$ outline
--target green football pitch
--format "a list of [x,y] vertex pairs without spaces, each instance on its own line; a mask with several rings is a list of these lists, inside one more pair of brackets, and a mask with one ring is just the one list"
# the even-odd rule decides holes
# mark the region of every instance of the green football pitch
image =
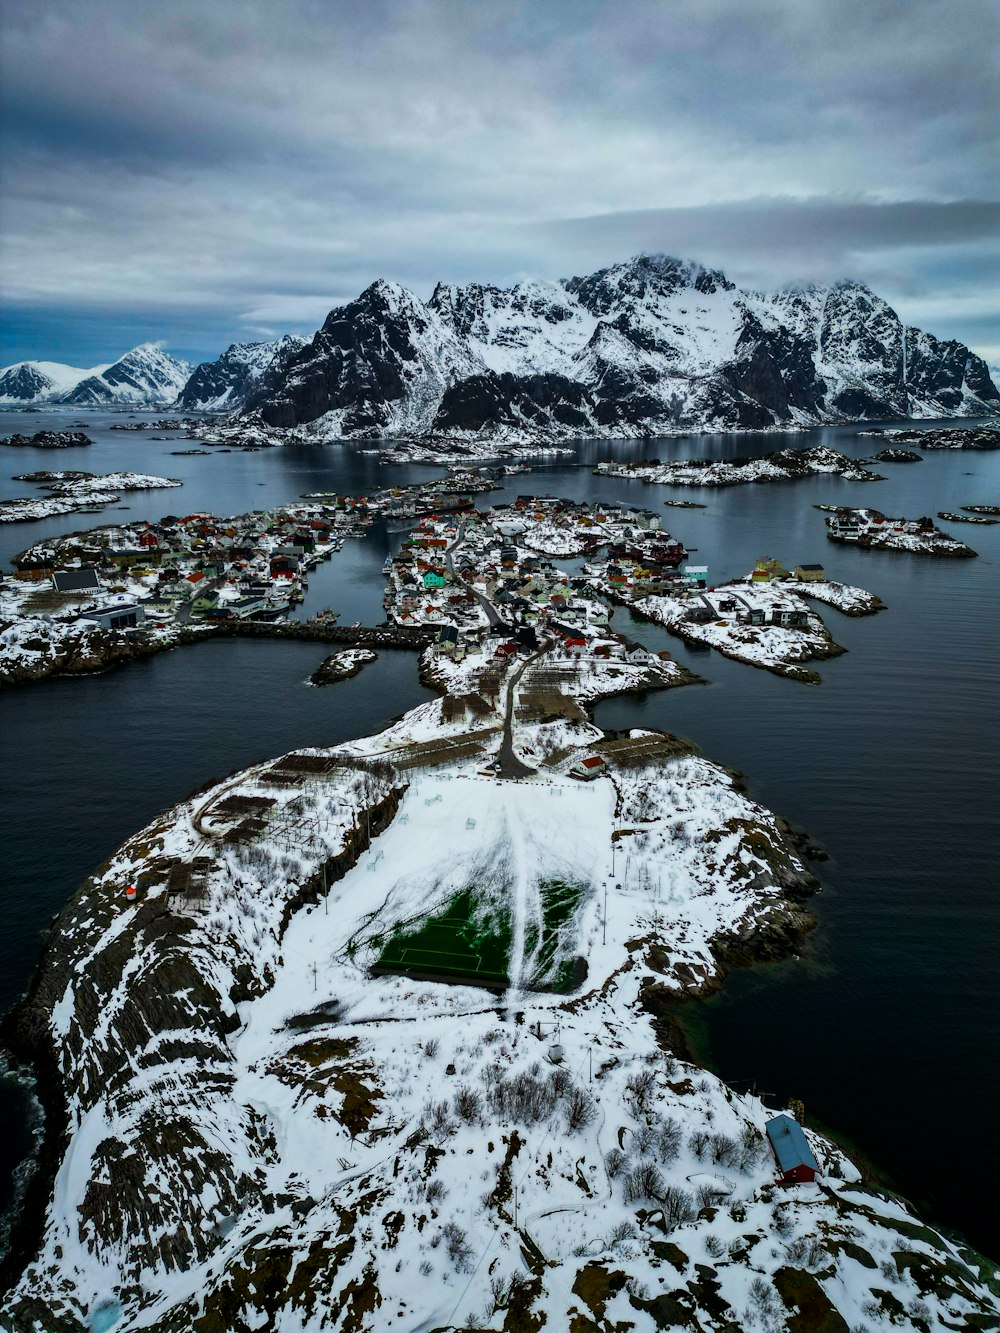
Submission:
[[439,975],[473,979],[492,984],[507,985],[511,938],[510,920],[505,913],[477,914],[475,898],[470,890],[465,890],[454,898],[443,913],[428,919],[414,932],[397,932],[384,947],[377,964],[379,970],[418,975]]
[[[504,910],[478,908],[473,891],[468,888],[453,898],[443,912],[422,922],[415,930],[402,927],[381,947],[376,970],[415,976],[453,978],[500,986],[508,986],[511,945],[511,925],[509,916]],[[543,919],[541,947],[538,952],[534,984],[546,990],[563,992],[570,988],[574,964],[568,957],[556,963],[556,952],[560,931],[567,926],[575,911],[582,892],[580,887],[555,880],[541,884]],[[536,945],[535,932],[530,929],[527,946],[531,951]]]

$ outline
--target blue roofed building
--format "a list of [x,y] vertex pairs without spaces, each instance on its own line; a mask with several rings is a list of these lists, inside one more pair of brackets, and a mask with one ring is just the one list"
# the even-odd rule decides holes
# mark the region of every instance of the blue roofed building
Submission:
[[801,1127],[792,1117],[784,1114],[771,1118],[764,1128],[782,1180],[789,1183],[808,1183],[814,1180],[820,1169]]

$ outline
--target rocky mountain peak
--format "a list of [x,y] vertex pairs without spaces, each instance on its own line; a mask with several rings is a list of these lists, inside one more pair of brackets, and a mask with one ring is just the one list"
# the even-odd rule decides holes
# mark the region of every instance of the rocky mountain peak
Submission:
[[604,316],[620,310],[623,305],[647,304],[689,288],[706,295],[721,291],[734,291],[734,286],[721,272],[707,269],[695,262],[661,254],[642,254],[586,277],[576,277],[563,281],[564,288],[577,298],[586,309],[595,315]]

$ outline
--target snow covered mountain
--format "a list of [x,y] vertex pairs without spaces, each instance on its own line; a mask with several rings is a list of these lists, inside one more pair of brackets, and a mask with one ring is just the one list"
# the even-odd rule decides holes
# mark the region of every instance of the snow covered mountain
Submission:
[[121,405],[136,406],[157,406],[172,404],[191,373],[190,365],[173,357],[151,344],[143,344],[131,350],[114,363],[81,369],[53,362],[29,361],[18,363],[0,372],[0,405],[71,403],[77,406]]
[[176,359],[152,344],[143,344],[133,349],[101,373],[92,375],[81,381],[61,401],[78,405],[126,404],[131,405],[165,405],[173,403],[190,376],[191,370],[189,363]]
[[769,293],[741,291],[720,272],[666,256],[640,256],[589,275],[555,283],[529,282],[512,287],[438,285],[427,304],[395,284],[379,280],[347,306],[334,310],[313,340],[264,372],[247,393],[243,407],[274,427],[309,426],[311,435],[334,437],[563,437],[586,435],[652,435],[682,428],[755,428],[879,417],[971,415],[1000,411],[1000,395],[984,362],[963,345],[905,327],[888,304],[860,283]]
[[294,335],[286,335],[278,340],[232,344],[220,358],[197,366],[178,396],[177,406],[188,410],[231,411],[240,406],[264,373],[282,367],[293,354],[305,346],[305,339]]
[[82,381],[93,376],[98,376],[108,369],[107,365],[84,369],[69,366],[61,363],[44,361],[25,361],[9,366],[0,372],[0,405],[47,403],[59,401]]

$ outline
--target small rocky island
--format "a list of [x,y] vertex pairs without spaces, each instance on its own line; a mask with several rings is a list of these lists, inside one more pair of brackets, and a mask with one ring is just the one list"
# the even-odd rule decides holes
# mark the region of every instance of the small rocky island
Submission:
[[960,522],[992,526],[1000,523],[1000,519],[995,518],[980,514],[965,512],[938,511],[937,517],[944,520],[954,522]]
[[718,487],[792,480],[815,474],[835,474],[847,480],[867,482],[885,479],[868,470],[862,463],[826,446],[820,445],[802,449],[788,448],[776,451],[762,458],[741,458],[718,460],[693,459],[672,461],[602,462],[594,469],[595,475],[637,479],[649,484]]
[[929,516],[917,519],[891,518],[875,509],[851,509],[844,507],[821,506],[832,510],[826,521],[828,539],[835,542],[857,546],[861,549],[897,551],[948,558],[972,558],[978,554],[970,547],[937,528]]
[[874,461],[884,463],[892,463],[909,464],[923,461],[922,455],[915,451],[899,448],[886,448],[875,454]]
[[870,435],[888,438],[898,443],[908,443],[927,450],[989,451],[1000,449],[1000,429],[993,427],[967,426],[957,426],[938,429],[923,430],[911,428],[878,428],[863,433]]
[[316,686],[323,686],[339,682],[357,675],[365,665],[377,660],[377,653],[371,649],[359,648],[357,649],[343,649],[330,654],[310,676],[310,683]]
[[27,447],[52,450],[90,446],[94,442],[82,431],[58,431],[42,430],[31,436],[21,433],[17,433],[4,437],[0,437],[0,446],[15,447]]
[[0,501],[0,523],[35,521],[70,513],[104,508],[117,503],[125,492],[180,487],[183,483],[177,479],[130,472],[123,472],[99,475],[68,471],[64,472],[39,472],[21,475],[14,479],[38,482],[47,494],[44,498],[19,498]]

